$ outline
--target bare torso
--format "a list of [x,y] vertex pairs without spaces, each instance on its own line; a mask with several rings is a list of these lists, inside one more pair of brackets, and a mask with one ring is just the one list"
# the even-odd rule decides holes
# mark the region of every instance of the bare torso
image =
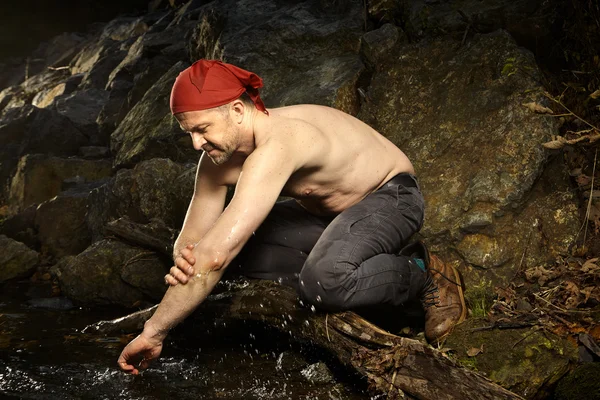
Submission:
[[[269,110],[269,123],[254,133],[257,138],[257,147],[272,135],[278,135],[278,127],[293,124],[310,128],[310,141],[306,142],[307,149],[298,148],[299,152],[305,151],[307,155],[302,166],[290,176],[281,194],[294,198],[311,213],[318,215],[336,214],[357,203],[397,174],[403,172],[414,173],[413,166],[405,154],[386,138],[358,119],[333,108],[315,105],[296,105]],[[243,165],[243,159],[233,159],[221,166],[232,170],[227,175],[237,178]],[[302,134],[301,128],[297,134]]]

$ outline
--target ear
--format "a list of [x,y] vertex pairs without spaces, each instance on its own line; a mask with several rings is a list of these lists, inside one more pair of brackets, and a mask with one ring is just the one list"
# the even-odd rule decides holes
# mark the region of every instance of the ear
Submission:
[[243,120],[245,115],[248,110],[247,110],[245,105],[241,100],[237,99],[231,103],[230,111],[231,111],[233,115],[232,115],[234,122],[238,123],[238,124],[242,123]]

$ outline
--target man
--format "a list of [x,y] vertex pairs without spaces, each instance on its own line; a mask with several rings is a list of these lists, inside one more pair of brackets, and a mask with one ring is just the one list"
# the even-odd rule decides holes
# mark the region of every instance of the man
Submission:
[[[465,307],[457,271],[433,257],[420,242],[403,248],[411,236],[422,227],[424,211],[424,202],[410,161],[400,149],[363,122],[336,109],[314,105],[299,105],[267,110],[258,93],[263,81],[253,73],[219,61],[199,60],[178,76],[171,93],[171,109],[183,129],[190,134],[195,149],[204,151],[198,166],[194,193],[181,232],[174,246],[175,265],[164,279],[171,285],[153,316],[146,322],[143,332],[124,349],[118,361],[122,370],[136,374],[158,356],[168,331],[187,316],[209,295],[229,264],[239,265],[246,276],[275,280],[295,286],[304,302],[329,311],[361,309],[385,304],[397,306],[419,298],[426,308],[425,334],[429,342],[437,342],[465,317]],[[235,194],[225,210],[227,188],[236,184]],[[290,201],[277,202],[279,195],[293,197]]]

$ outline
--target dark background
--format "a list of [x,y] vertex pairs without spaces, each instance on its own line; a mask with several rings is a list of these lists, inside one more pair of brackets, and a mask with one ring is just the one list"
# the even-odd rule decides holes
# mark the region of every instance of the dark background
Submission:
[[133,15],[146,12],[148,8],[149,0],[0,0],[0,60],[12,56],[25,56],[29,54],[43,41],[63,32],[84,32],[95,22],[107,22],[118,15],[127,14]]

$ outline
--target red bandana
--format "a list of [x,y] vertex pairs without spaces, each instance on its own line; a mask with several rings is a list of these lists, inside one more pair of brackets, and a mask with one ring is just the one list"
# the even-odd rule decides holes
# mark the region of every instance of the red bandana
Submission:
[[263,85],[262,79],[254,73],[244,70],[233,65],[214,60],[199,60],[179,74],[172,88],[170,100],[170,106],[173,114],[191,111],[205,110],[226,104],[240,97],[242,93],[246,92],[252,100],[258,110],[268,114],[268,113],[258,91]]

